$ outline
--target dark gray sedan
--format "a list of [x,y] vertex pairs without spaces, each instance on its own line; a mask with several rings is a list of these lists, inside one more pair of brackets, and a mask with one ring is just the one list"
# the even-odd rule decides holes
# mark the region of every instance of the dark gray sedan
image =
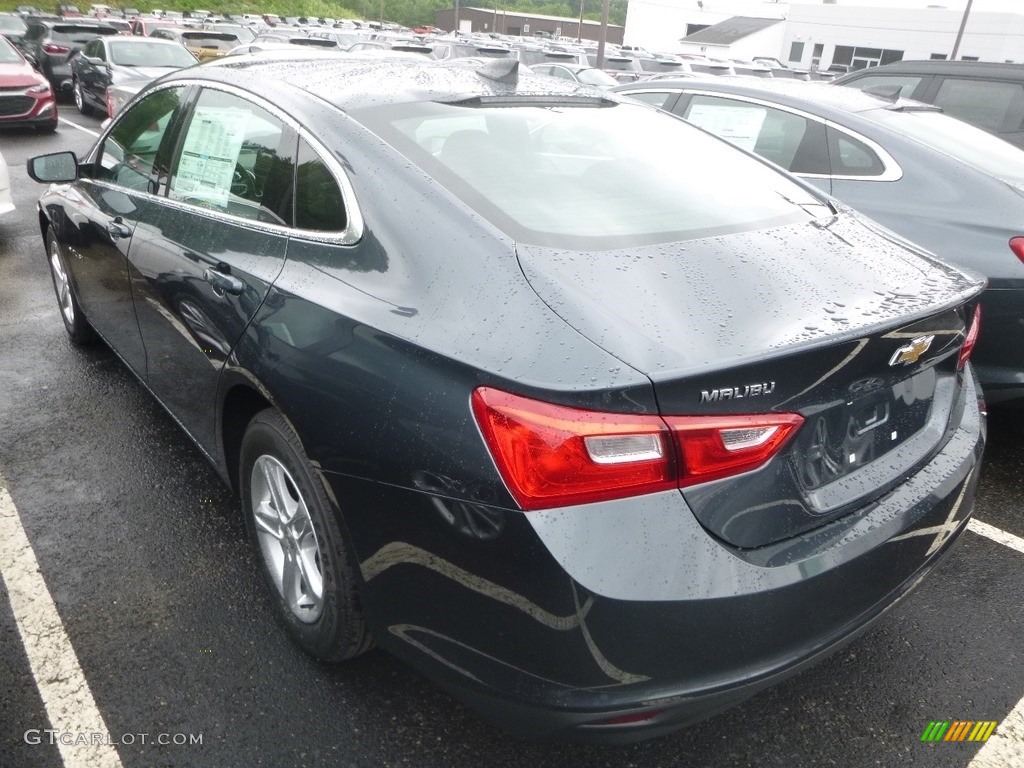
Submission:
[[249,535],[277,615],[300,647],[322,660],[346,660],[379,643],[506,728],[530,735],[629,740],[663,733],[726,707],[802,668],[864,629],[917,585],[946,555],[970,518],[986,431],[969,357],[978,331],[981,278],[917,252],[771,166],[684,122],[608,92],[518,72],[519,62],[309,56],[268,60],[253,56],[176,72],[151,85],[118,115],[83,159],[66,152],[31,160],[30,173],[50,185],[39,200],[40,227],[61,318],[73,343],[105,340],[183,427],[240,497]]
[[183,46],[175,42],[145,37],[116,37],[95,38],[87,43],[84,49],[71,58],[72,84],[75,103],[79,113],[88,114],[98,111],[112,114],[107,102],[107,88],[113,84],[121,84],[133,81],[148,81],[178,69],[198,64],[198,59]]
[[675,114],[795,174],[913,242],[949,260],[980,271],[990,279],[983,301],[986,327],[973,357],[989,403],[1019,402],[1024,395],[1024,152],[974,126],[943,115],[938,108],[906,100],[892,101],[855,90],[821,84],[784,81],[755,82],[725,79],[686,80],[636,84],[615,89]]

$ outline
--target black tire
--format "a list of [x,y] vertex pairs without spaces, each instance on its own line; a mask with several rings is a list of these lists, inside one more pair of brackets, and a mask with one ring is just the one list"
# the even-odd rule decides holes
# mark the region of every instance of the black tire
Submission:
[[[293,430],[277,410],[267,409],[257,414],[249,424],[242,440],[239,477],[246,527],[280,619],[299,646],[319,660],[333,662],[348,660],[366,651],[373,645],[360,606],[355,560],[348,545],[339,518]],[[317,596],[317,574],[321,585]],[[301,509],[308,514],[303,520]]]
[[85,345],[94,343],[98,337],[81,310],[62,249],[52,229],[47,229],[46,242],[48,262],[61,317],[71,342],[76,345]]
[[88,116],[93,114],[95,110],[86,100],[80,81],[76,79],[73,82],[73,97],[76,108],[82,115]]

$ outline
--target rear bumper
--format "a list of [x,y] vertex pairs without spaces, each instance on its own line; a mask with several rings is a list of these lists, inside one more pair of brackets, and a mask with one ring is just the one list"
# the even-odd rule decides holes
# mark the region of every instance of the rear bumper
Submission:
[[[411,492],[374,490],[377,528],[391,529],[391,540],[367,541],[361,524],[352,529],[360,554],[367,614],[380,645],[406,660],[503,729],[527,737],[622,742],[652,737],[707,717],[802,669],[856,636],[921,582],[949,551],[971,515],[985,433],[970,380],[962,392],[967,405],[952,437],[930,462],[887,495],[838,520],[772,546],[743,551],[724,544],[702,529],[678,492],[536,513],[506,513],[496,535],[480,541],[463,541],[435,521],[430,505],[451,510],[453,501]],[[380,509],[401,509],[392,527]],[[409,522],[417,520],[426,528],[418,541]]]

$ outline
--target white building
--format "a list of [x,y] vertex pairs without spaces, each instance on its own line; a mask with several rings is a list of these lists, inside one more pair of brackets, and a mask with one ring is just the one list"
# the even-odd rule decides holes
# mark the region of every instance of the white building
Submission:
[[[702,53],[713,57],[747,59],[757,55],[771,56],[806,69],[813,65],[824,69],[836,64],[859,68],[906,59],[949,58],[963,17],[963,10],[932,7],[899,8],[823,3],[754,2],[745,0],[629,0],[625,29],[624,42],[659,51]],[[971,11],[957,55],[957,59],[1024,62],[1024,0],[1019,12]]]

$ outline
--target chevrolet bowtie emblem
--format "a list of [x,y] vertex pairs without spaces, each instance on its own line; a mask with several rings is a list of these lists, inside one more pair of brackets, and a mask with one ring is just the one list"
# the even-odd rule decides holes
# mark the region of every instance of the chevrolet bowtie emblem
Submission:
[[891,366],[903,365],[916,363],[921,357],[930,347],[934,339],[934,335],[930,335],[917,338],[912,341],[908,344],[899,348],[895,351],[890,359],[889,364]]

